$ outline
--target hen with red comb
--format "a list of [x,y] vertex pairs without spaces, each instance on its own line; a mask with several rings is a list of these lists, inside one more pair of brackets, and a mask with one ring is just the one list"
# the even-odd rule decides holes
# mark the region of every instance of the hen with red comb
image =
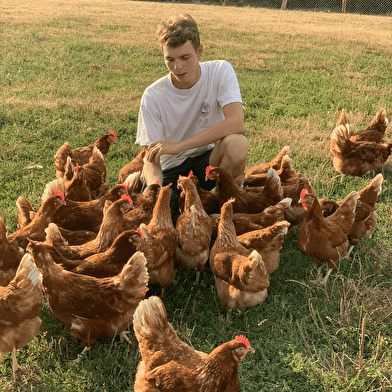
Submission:
[[238,392],[240,388],[238,373],[239,362],[244,359],[248,353],[255,352],[246,338],[241,336],[220,345],[208,354],[194,349],[178,337],[176,331],[168,321],[166,309],[161,299],[155,296],[151,296],[139,303],[133,318],[133,327],[138,341],[142,359],[138,366],[134,387],[134,392],[150,391],[181,392]]

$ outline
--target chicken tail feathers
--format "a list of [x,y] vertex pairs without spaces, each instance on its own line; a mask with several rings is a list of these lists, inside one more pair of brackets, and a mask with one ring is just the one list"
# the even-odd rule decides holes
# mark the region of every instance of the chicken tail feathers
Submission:
[[331,141],[331,148],[330,148],[332,153],[342,154],[347,147],[347,143],[348,145],[350,141],[349,138],[350,135],[349,130],[349,126],[347,125],[338,125],[332,132],[330,137]]
[[374,178],[367,186],[357,193],[361,194],[360,195],[360,200],[371,206],[375,206],[378,197],[382,189],[382,184],[384,180],[383,175],[379,172]]
[[[133,319],[133,323],[134,329],[136,333],[143,336],[147,335],[149,330],[154,329],[159,330],[163,330],[168,323],[167,314],[165,307],[162,301],[158,296],[152,296],[147,299],[142,300],[139,304],[134,314]],[[154,328],[155,325],[158,328]]]
[[147,285],[149,280],[149,276],[147,268],[147,261],[145,256],[143,252],[137,251],[131,257],[123,268],[121,272],[113,282],[118,283],[121,288],[122,285],[126,289],[128,294],[134,298],[135,296],[135,292],[143,292],[142,299],[147,291]]
[[56,170],[56,175],[58,178],[62,177],[67,158],[71,153],[70,147],[68,142],[65,142],[57,151],[55,155],[55,157],[54,166]]
[[45,201],[52,196],[55,195],[55,191],[59,191],[64,195],[66,192],[66,190],[64,182],[62,178],[58,178],[54,180],[53,180],[46,184],[43,194],[41,198],[43,202]]
[[32,259],[32,258],[31,254],[27,253],[23,256],[23,257],[19,265],[18,269],[16,273],[16,277],[18,277],[18,279],[26,279],[30,281],[33,286],[40,286],[42,283],[42,275],[39,271]]
[[330,218],[335,219],[340,222],[339,226],[340,225],[345,233],[347,234],[351,228],[352,225],[355,219],[355,210],[357,202],[361,196],[356,192],[352,191],[345,199],[339,208],[335,212]]
[[45,229],[46,237],[46,243],[47,243],[57,248],[58,247],[68,247],[68,243],[63,237],[58,227],[55,223],[49,223],[48,227]]

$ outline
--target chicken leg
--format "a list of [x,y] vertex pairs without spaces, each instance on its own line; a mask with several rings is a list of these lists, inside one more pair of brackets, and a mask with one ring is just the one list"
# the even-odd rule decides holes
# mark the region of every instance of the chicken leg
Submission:
[[311,280],[310,282],[314,284],[318,284],[326,286],[329,276],[331,273],[333,269],[334,268],[328,268],[328,270],[324,278],[322,278],[321,273],[322,266],[320,266],[317,271],[317,275],[315,280]]
[[17,363],[16,354],[16,348],[14,347],[12,351],[11,358],[12,356],[12,367],[14,382],[16,379],[16,371],[24,369]]

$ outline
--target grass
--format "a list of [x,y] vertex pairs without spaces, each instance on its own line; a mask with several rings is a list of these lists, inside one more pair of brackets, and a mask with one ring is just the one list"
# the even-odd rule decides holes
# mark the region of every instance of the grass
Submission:
[[[190,12],[199,23],[204,50],[203,60],[225,58],[233,64],[239,80],[246,109],[246,132],[250,145],[248,166],[270,160],[285,144],[291,147],[294,167],[311,179],[319,197],[344,198],[350,191],[364,187],[371,178],[346,178],[343,183],[333,168],[329,148],[330,133],[342,108],[346,109],[353,126],[358,129],[368,124],[379,109],[386,106],[388,116],[392,108],[391,39],[390,17],[382,17],[210,6],[99,0],[92,2],[82,0],[34,2],[30,0],[21,3],[4,0],[0,19],[0,84],[2,93],[0,97],[0,213],[10,234],[16,229],[16,198],[22,194],[38,208],[45,183],[54,178],[53,156],[58,147],[67,139],[73,147],[89,144],[111,128],[118,134],[118,143],[112,147],[106,160],[110,185],[117,183],[119,169],[140,151],[134,143],[140,97],[146,86],[167,72],[155,38],[155,28],[161,18],[182,12]],[[392,391],[391,312],[392,290],[391,218],[392,214],[391,166],[388,162],[384,171],[385,182],[378,203],[378,223],[371,238],[364,238],[354,250],[349,260],[341,260],[325,288],[316,288],[308,282],[316,273],[315,263],[299,251],[297,243],[298,228],[291,229],[283,245],[280,267],[272,274],[268,297],[263,304],[231,314],[229,324],[225,323],[226,313],[219,300],[210,268],[203,271],[200,285],[193,285],[194,273],[180,270],[176,284],[167,286],[164,297],[170,320],[181,338],[199,350],[208,351],[239,334],[247,335],[256,352],[241,363],[239,372],[242,391]],[[38,336],[16,354],[24,370],[16,384],[12,380],[9,353],[0,365],[0,391],[131,391],[139,355],[135,338],[131,347],[121,343],[118,338],[99,340],[79,367],[72,362],[82,348],[53,317],[45,302],[41,316],[43,322]],[[42,165],[42,169],[25,169],[32,164]],[[159,294],[157,287],[150,287],[150,294]]]

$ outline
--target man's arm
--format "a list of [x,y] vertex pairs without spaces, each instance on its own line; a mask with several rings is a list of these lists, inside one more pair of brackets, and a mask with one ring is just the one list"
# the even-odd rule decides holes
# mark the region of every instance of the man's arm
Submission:
[[[242,103],[238,102],[228,104],[223,107],[224,120],[208,128],[204,131],[180,142],[174,143],[163,141],[151,143],[146,155],[146,162],[154,162],[160,169],[160,156],[163,154],[176,155],[183,151],[216,142],[231,134],[239,134],[244,132],[244,112]],[[158,169],[154,168],[154,170],[148,170],[154,172]]]

